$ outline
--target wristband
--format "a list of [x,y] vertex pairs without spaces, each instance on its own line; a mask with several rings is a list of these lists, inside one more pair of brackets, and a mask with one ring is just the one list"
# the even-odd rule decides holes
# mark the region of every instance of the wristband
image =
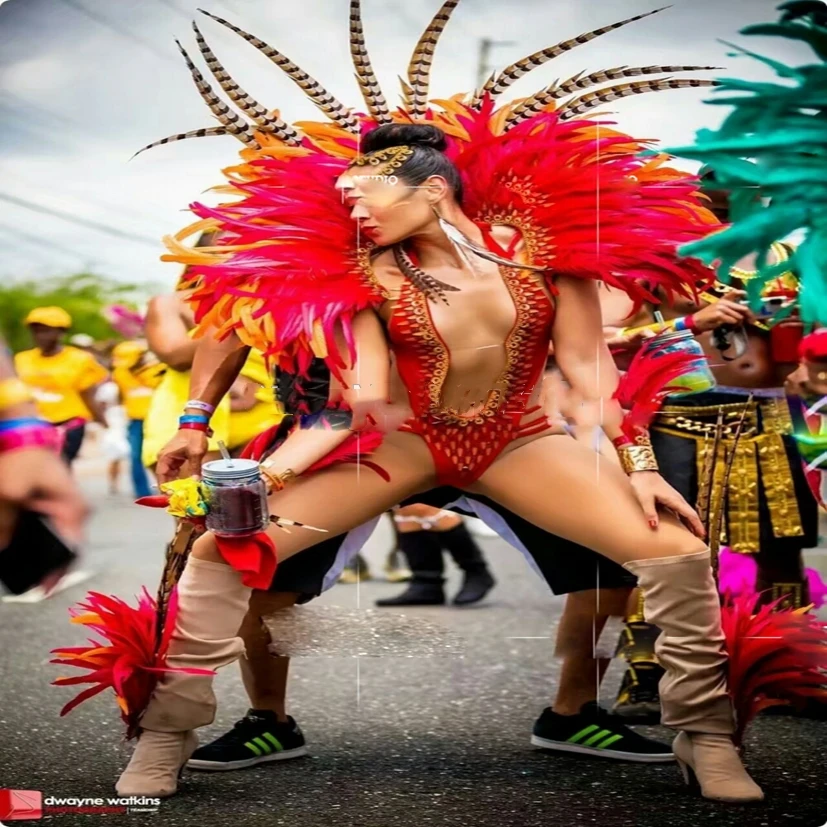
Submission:
[[0,381],[0,412],[17,405],[33,401],[33,397],[28,386],[17,377],[11,377],[4,380]]
[[612,440],[612,443],[617,450],[625,446],[634,444],[633,440],[629,437],[624,434]]
[[35,417],[26,417],[4,420],[0,420],[0,433],[8,431],[13,431],[22,428],[44,426],[47,424],[42,419]]
[[0,434],[0,453],[4,453],[31,448],[42,448],[58,453],[62,446],[62,437],[56,428],[41,422],[38,427],[29,427],[5,431]]
[[688,316],[684,317],[683,321],[686,329],[690,330],[694,335],[700,332],[695,322],[694,315],[693,313]]
[[189,400],[184,407],[185,409],[194,409],[203,411],[209,415],[213,415],[216,409],[215,406],[201,400]]
[[205,425],[209,425],[210,419],[208,416],[201,414],[184,414],[179,419],[179,424],[185,424],[200,423]]
[[179,430],[196,430],[204,433],[209,437],[213,436],[214,433],[207,423],[195,422],[189,422],[185,423],[179,423]]

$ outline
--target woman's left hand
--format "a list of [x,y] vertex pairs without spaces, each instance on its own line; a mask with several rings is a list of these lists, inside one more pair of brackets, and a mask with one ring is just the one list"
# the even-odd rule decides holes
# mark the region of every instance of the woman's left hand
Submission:
[[656,471],[637,471],[630,474],[630,480],[635,494],[647,520],[653,530],[657,528],[659,521],[657,508],[658,504],[674,512],[685,521],[692,532],[701,539],[705,538],[706,532],[702,523],[697,513],[677,491]]

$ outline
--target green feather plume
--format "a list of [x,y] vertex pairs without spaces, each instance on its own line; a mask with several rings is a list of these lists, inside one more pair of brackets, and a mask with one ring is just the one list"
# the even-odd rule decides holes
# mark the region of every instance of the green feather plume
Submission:
[[[727,283],[730,268],[746,255],[757,254],[758,275],[749,282],[748,295],[752,308],[760,310],[762,287],[783,270],[791,270],[799,278],[799,310],[805,324],[827,324],[827,4],[813,0],[793,0],[778,7],[783,12],[780,22],[747,26],[741,34],[797,40],[810,46],[818,61],[792,67],[739,47],[733,47],[742,55],[759,61],[773,70],[779,82],[756,82],[739,79],[722,79],[709,103],[733,108],[719,129],[698,131],[694,145],[667,149],[671,154],[699,161],[714,171],[715,187],[730,192],[730,227],[681,248],[681,253],[717,265],[720,279]],[[796,231],[804,231],[804,240],[782,266],[766,264],[770,245]]]

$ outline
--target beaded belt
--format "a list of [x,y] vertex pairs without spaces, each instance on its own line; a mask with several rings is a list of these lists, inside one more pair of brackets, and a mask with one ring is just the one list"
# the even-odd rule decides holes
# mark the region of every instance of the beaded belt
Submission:
[[[699,498],[709,489],[711,495],[710,502],[703,505],[710,515],[710,525],[716,525],[716,516],[726,507],[727,520],[722,522],[721,542],[738,552],[758,552],[760,545],[759,490],[763,488],[771,520],[773,536],[779,538],[804,536],[790,463],[782,436],[793,433],[793,425],[785,398],[762,398],[758,400],[699,407],[664,405],[652,426],[654,431],[695,440],[697,444],[696,459]],[[725,492],[723,483],[729,457],[733,457],[731,474]],[[719,414],[723,417],[721,438],[715,448],[715,436]],[[739,439],[733,439],[743,416],[743,423]]]

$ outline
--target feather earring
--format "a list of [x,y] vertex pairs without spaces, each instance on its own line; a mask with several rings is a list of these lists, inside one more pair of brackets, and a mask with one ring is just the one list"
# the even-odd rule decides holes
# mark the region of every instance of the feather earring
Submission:
[[476,275],[480,275],[479,268],[469,255],[465,248],[459,240],[461,238],[469,241],[465,237],[456,227],[445,220],[434,210],[436,216],[440,227],[453,246],[460,260],[467,266],[470,271]]
[[456,227],[445,219],[434,209],[440,227],[464,259],[469,262],[469,266],[473,267],[466,252],[468,251],[479,257],[502,266],[539,272],[546,272],[549,267],[517,262],[498,255],[478,245],[470,239]]
[[449,304],[445,291],[459,292],[459,288],[438,280],[417,266],[401,246],[397,243],[392,249],[396,265],[405,276],[431,301],[441,301],[447,305]]

